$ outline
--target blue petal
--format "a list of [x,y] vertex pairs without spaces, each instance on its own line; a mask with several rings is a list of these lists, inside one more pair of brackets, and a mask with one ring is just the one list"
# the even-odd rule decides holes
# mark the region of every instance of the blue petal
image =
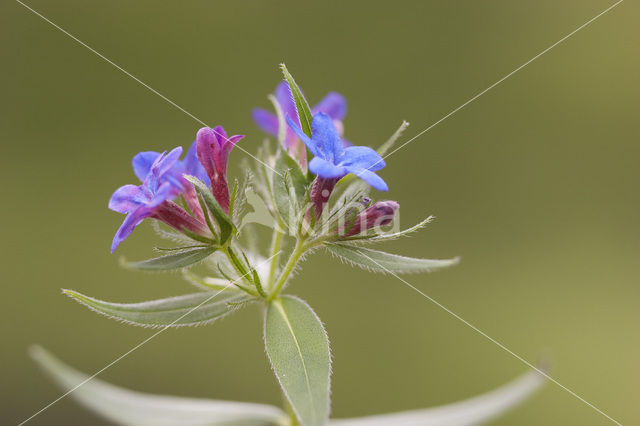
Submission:
[[347,111],[346,99],[340,94],[336,92],[329,92],[313,109],[313,113],[320,112],[326,113],[334,120],[338,120],[342,121],[346,115]]
[[291,118],[288,114],[286,120],[289,126],[294,132],[305,144],[314,156],[323,156],[321,152],[316,145],[316,142],[310,139]]
[[136,209],[141,205],[146,203],[148,199],[143,188],[135,185],[124,185],[116,190],[109,201],[108,207],[112,210],[121,213],[127,213]]
[[321,112],[313,115],[312,126],[312,139],[318,150],[321,154],[321,157],[332,162],[336,162],[341,157],[343,149],[341,140],[338,132],[331,118],[326,114]]
[[142,207],[132,212],[127,215],[122,224],[116,233],[112,242],[111,249],[111,253],[115,253],[114,252],[121,242],[125,240],[133,231],[137,225],[141,223],[145,218],[151,216],[151,210]]
[[144,181],[150,170],[152,165],[158,158],[161,154],[157,152],[148,151],[146,152],[141,152],[134,156],[132,163],[135,175],[137,176],[140,181]]
[[372,187],[381,191],[388,191],[388,187],[384,180],[377,175],[373,172],[369,170],[357,167],[349,166],[345,166],[345,169],[359,177],[369,184]]
[[371,171],[377,171],[385,167],[385,162],[377,152],[369,147],[363,146],[350,146],[352,147],[345,148],[340,163],[345,166],[352,166],[370,170]]
[[166,182],[162,183],[154,195],[152,199],[147,202],[146,205],[148,208],[152,208],[156,207],[161,204],[165,201],[170,200],[174,198],[178,195],[182,188],[176,185],[172,182]]
[[182,152],[182,147],[177,147],[168,153],[169,154],[164,153],[157,158],[152,165],[149,173],[143,182],[143,185],[147,187],[151,192],[155,192],[161,183],[161,179],[165,173],[172,171],[175,172],[178,170],[171,170],[174,166],[179,165],[178,160]]
[[309,170],[313,173],[323,178],[339,178],[343,177],[347,174],[347,170],[345,168],[337,166],[330,162],[319,157],[314,157],[309,163]]
[[276,116],[272,113],[263,109],[255,108],[252,112],[252,117],[257,126],[262,130],[269,134],[273,136],[278,136],[278,120]]

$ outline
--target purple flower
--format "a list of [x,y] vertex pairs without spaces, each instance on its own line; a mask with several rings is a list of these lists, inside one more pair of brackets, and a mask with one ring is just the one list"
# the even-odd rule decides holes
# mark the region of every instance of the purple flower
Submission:
[[238,141],[245,137],[242,135],[237,135],[228,137],[223,127],[218,126],[214,128],[201,128],[198,132],[196,138],[196,150],[197,158],[204,168],[209,178],[213,195],[225,212],[228,212],[229,206],[229,195],[227,179],[227,167],[228,157],[230,152]]
[[[312,115],[321,112],[325,113],[331,118],[338,129],[341,136],[343,128],[342,122],[347,112],[346,100],[341,94],[334,92],[330,92],[316,105],[312,109]],[[275,96],[284,116],[289,116],[299,127],[299,118],[290,88],[286,81],[282,81],[277,86],[275,92]],[[276,115],[264,109],[257,108],[253,110],[252,115],[255,122],[263,131],[277,138],[279,127]],[[298,158],[302,164],[306,164],[306,153],[301,145],[297,136],[288,126],[285,132],[285,146],[294,158]]]
[[[178,160],[183,149],[179,146],[168,153],[159,153],[150,151],[138,153],[132,160],[135,175],[142,181],[142,185],[125,185],[116,190],[109,201],[109,209],[128,215],[114,237],[111,249],[112,254],[121,242],[129,236],[137,225],[147,218],[154,218],[162,221],[180,231],[184,228],[203,235],[207,233],[204,223],[204,217],[192,184],[183,178],[183,174],[190,174],[198,177],[206,182],[210,181],[203,168],[196,159],[194,141],[183,161]],[[184,195],[185,199],[196,218],[192,217],[181,207],[170,201],[180,194]]]
[[114,237],[111,248],[112,254],[119,244],[129,236],[137,225],[147,218],[152,216],[157,207],[166,201],[172,199],[181,192],[182,187],[172,172],[174,167],[177,162],[182,151],[182,147],[177,147],[167,154],[166,152],[161,154],[149,152],[140,153],[133,158],[134,173],[144,182],[140,186],[132,185],[125,185],[116,190],[109,201],[109,208],[117,212],[128,214]]
[[291,118],[287,116],[287,123],[296,134],[306,145],[315,157],[309,162],[309,170],[320,178],[338,180],[350,173],[355,174],[377,190],[388,191],[388,185],[375,172],[385,167],[385,162],[375,150],[364,146],[352,146],[344,148],[337,130],[331,118],[326,113],[318,113],[313,116],[312,125],[312,138],[310,139]]
[[[196,141],[194,140],[187,153],[182,161],[178,161],[163,175],[163,179],[171,182],[177,187],[181,187],[183,195],[190,209],[199,221],[205,223],[204,217],[194,186],[185,179],[183,175],[192,175],[205,182],[205,184],[210,185],[210,180],[205,170],[198,160],[196,153]],[[132,160],[134,172],[142,182],[148,174],[152,165],[161,155],[161,153],[150,151],[138,153]]]

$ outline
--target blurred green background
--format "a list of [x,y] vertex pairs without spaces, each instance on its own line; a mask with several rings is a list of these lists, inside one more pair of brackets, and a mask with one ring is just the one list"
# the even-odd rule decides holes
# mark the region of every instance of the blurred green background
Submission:
[[[392,156],[382,174],[392,189],[387,196],[400,201],[402,225],[409,226],[431,213],[438,219],[419,235],[386,245],[386,249],[413,256],[463,258],[459,267],[430,275],[407,276],[407,280],[528,360],[551,358],[555,378],[624,424],[640,424],[640,367],[638,260],[640,249],[639,135],[640,6],[628,0]],[[285,61],[313,104],[331,89],[343,93],[349,101],[345,135],[357,144],[378,146],[406,119],[412,123],[403,140],[407,140],[612,4],[607,1],[326,1],[313,3],[276,1],[99,2],[31,0],[28,4],[204,121],[248,136],[242,146],[253,152],[263,137],[249,118],[252,106],[269,107],[265,97],[280,79],[278,64]],[[122,217],[105,208],[112,190],[134,180],[129,160],[138,150],[160,150],[191,143],[199,124],[15,2],[7,1],[0,8],[3,101],[0,113],[3,242],[2,247],[2,424],[16,424],[62,394],[27,358],[27,346],[37,342],[80,370],[93,373],[153,333],[150,329],[128,327],[92,313],[60,294],[60,288],[72,288],[109,301],[138,301],[192,290],[177,274],[157,275],[124,271],[107,249]],[[307,260],[289,290],[307,300],[327,325],[334,354],[333,415],[343,417],[425,407],[459,400],[498,386],[525,371],[527,367],[394,278],[353,270],[322,253]],[[211,326],[167,331],[101,374],[102,379],[141,391],[279,404],[280,396],[262,347],[259,306],[253,306]],[[495,425],[607,425],[604,417],[550,383],[523,406],[496,421]],[[67,397],[33,420],[34,425],[103,424]],[[147,224],[122,246],[119,254],[135,259],[147,257],[158,239]],[[243,154],[237,150],[231,157],[237,166]]]

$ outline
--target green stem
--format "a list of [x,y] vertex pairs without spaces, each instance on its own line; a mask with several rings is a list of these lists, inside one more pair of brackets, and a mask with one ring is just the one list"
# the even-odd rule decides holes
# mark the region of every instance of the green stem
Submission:
[[275,282],[277,269],[279,262],[279,260],[284,233],[280,231],[276,224],[276,227],[274,227],[274,231],[272,241],[271,253],[272,257],[267,285],[267,289],[271,288]]
[[289,277],[297,263],[297,262],[306,250],[307,248],[304,243],[304,240],[298,239],[296,243],[295,247],[288,260],[281,274],[277,281],[273,290],[269,296],[267,300],[272,301],[276,298]]
[[[250,286],[256,286],[248,277],[250,271],[244,271],[237,266],[238,258],[231,251],[232,249],[228,246],[223,247],[223,251],[234,269],[238,273],[239,277],[234,283],[237,287],[246,292],[255,296],[259,294],[263,297],[267,295],[263,293],[261,288],[257,288],[258,293],[255,292],[239,284],[237,281],[242,281],[246,282]],[[250,264],[248,267],[251,268]]]

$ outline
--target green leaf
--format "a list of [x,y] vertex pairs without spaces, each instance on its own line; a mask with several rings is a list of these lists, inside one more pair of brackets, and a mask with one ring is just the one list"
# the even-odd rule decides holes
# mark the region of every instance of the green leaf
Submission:
[[451,404],[427,409],[394,413],[358,418],[331,421],[330,426],[387,426],[410,425],[449,426],[478,425],[488,422],[518,405],[529,397],[545,383],[545,377],[537,371],[532,371],[494,390],[472,398]]
[[130,390],[110,384],[101,380],[87,375],[66,365],[40,346],[30,347],[30,355],[40,368],[64,391],[81,405],[105,419],[117,425],[130,426],[152,425],[157,426],[214,426],[218,425],[251,426],[264,426],[280,424],[286,419],[286,415],[277,407],[259,404],[147,394]]
[[292,93],[296,107],[298,113],[302,131],[311,138],[312,134],[311,124],[312,120],[312,116],[310,108],[298,85],[296,83],[294,79],[287,69],[284,63],[280,65],[285,79],[288,83]]
[[424,220],[413,226],[404,230],[392,233],[370,235],[347,237],[349,238],[344,238],[344,241],[358,240],[364,243],[367,242],[373,242],[393,240],[401,237],[406,236],[424,227],[433,221],[434,216],[429,216]]
[[364,269],[376,272],[391,273],[411,273],[428,272],[458,264],[459,258],[445,259],[424,259],[407,257],[361,247],[337,243],[329,243],[325,245],[332,253],[349,262]]
[[220,229],[220,245],[225,244],[232,234],[237,232],[236,228],[229,216],[224,212],[206,184],[194,176],[184,175],[187,180],[193,184],[198,193],[202,197],[217,223]]
[[379,147],[377,151],[379,155],[384,156],[388,150],[392,148],[395,143],[409,125],[408,121],[403,121],[399,128],[396,131],[388,140]]
[[250,296],[229,286],[227,290],[204,292],[189,294],[168,298],[136,303],[113,303],[96,299],[71,290],[63,289],[64,293],[80,303],[99,313],[103,314],[111,318],[135,325],[152,327],[198,325],[212,322],[228,314],[237,308],[239,304],[250,300]]
[[318,426],[327,424],[330,407],[330,368],[331,362],[328,338],[321,322],[315,313],[303,300],[290,296],[283,296],[271,303],[267,309],[265,320],[265,340],[266,350],[273,369],[287,399],[301,423],[306,426]]
[[142,261],[132,262],[123,261],[123,266],[132,269],[148,271],[157,271],[177,269],[183,268],[198,262],[204,259],[216,251],[218,247],[212,246],[207,247],[198,247],[185,249],[181,251],[167,255]]

